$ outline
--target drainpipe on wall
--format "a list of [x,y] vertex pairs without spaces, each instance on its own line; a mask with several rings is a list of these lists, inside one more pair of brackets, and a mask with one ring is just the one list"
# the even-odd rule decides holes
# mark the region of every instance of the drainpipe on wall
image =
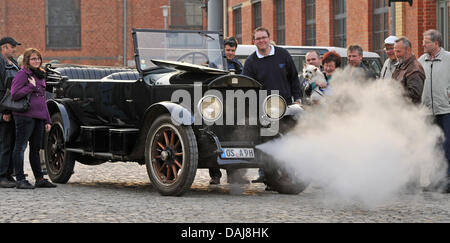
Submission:
[[127,0],[123,0],[123,44],[123,66],[126,67],[127,67]]
[[391,3],[390,10],[390,18],[389,23],[390,21],[390,27],[389,31],[390,35],[392,35],[396,36],[396,22],[395,24],[396,16],[395,3]]
[[4,36],[8,34],[7,32],[6,34],[6,22],[7,10],[7,6],[6,1],[2,1],[1,3],[3,6],[1,8],[2,12],[0,16],[0,36]]
[[207,9],[208,15],[208,30],[213,31],[223,31],[223,4],[222,0],[212,0],[214,1],[209,0],[208,3]]
[[227,12],[228,12],[227,8],[228,4],[228,0],[223,0],[223,32],[224,36],[228,36],[228,16]]

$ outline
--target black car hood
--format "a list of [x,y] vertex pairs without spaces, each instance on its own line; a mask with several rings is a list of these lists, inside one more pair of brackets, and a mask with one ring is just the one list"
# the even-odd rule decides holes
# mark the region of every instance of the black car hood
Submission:
[[179,70],[191,72],[198,72],[212,74],[228,74],[229,72],[224,70],[212,68],[194,64],[182,62],[174,61],[161,60],[157,59],[152,59],[151,61],[156,65],[160,67],[177,70]]

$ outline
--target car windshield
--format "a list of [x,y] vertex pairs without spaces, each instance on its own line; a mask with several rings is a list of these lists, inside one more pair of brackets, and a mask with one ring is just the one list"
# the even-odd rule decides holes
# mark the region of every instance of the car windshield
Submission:
[[137,55],[136,62],[137,70],[144,70],[157,66],[150,60],[155,59],[171,61],[177,61],[212,67],[224,70],[224,66],[223,49],[222,44],[223,40],[221,35],[217,32],[195,31],[177,31],[147,30],[135,30],[133,34],[135,45],[135,50]]

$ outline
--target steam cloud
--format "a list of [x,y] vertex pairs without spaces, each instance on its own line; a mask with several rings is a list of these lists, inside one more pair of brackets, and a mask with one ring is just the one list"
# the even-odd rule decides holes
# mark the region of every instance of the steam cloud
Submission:
[[395,81],[378,80],[374,82],[351,79],[348,74],[351,73],[347,70],[335,72],[332,81],[332,95],[327,97],[326,105],[313,106],[300,120],[294,130],[280,139],[260,145],[259,149],[269,153],[278,160],[281,165],[291,169],[303,180],[311,181],[315,185],[319,185],[324,191],[328,199],[334,199],[340,202],[361,202],[370,207],[393,199],[419,177],[422,186],[437,182],[445,175],[446,165],[440,143],[444,136],[438,126],[433,125],[422,108],[411,104],[404,99],[403,88]]

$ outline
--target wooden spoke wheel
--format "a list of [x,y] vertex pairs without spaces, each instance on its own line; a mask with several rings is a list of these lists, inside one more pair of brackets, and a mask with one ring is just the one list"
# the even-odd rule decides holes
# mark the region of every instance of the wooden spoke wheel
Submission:
[[198,153],[196,140],[191,126],[178,126],[173,124],[169,115],[164,115],[154,121],[149,131],[146,142],[146,161],[147,171],[151,181],[158,191],[163,195],[179,196],[188,190],[192,184],[195,177],[198,161]]
[[152,154],[152,165],[157,173],[158,178],[165,184],[172,184],[178,179],[178,175],[180,171],[183,167],[183,146],[181,145],[182,141],[181,141],[180,137],[173,128],[169,127],[164,127],[157,131],[151,152]]

